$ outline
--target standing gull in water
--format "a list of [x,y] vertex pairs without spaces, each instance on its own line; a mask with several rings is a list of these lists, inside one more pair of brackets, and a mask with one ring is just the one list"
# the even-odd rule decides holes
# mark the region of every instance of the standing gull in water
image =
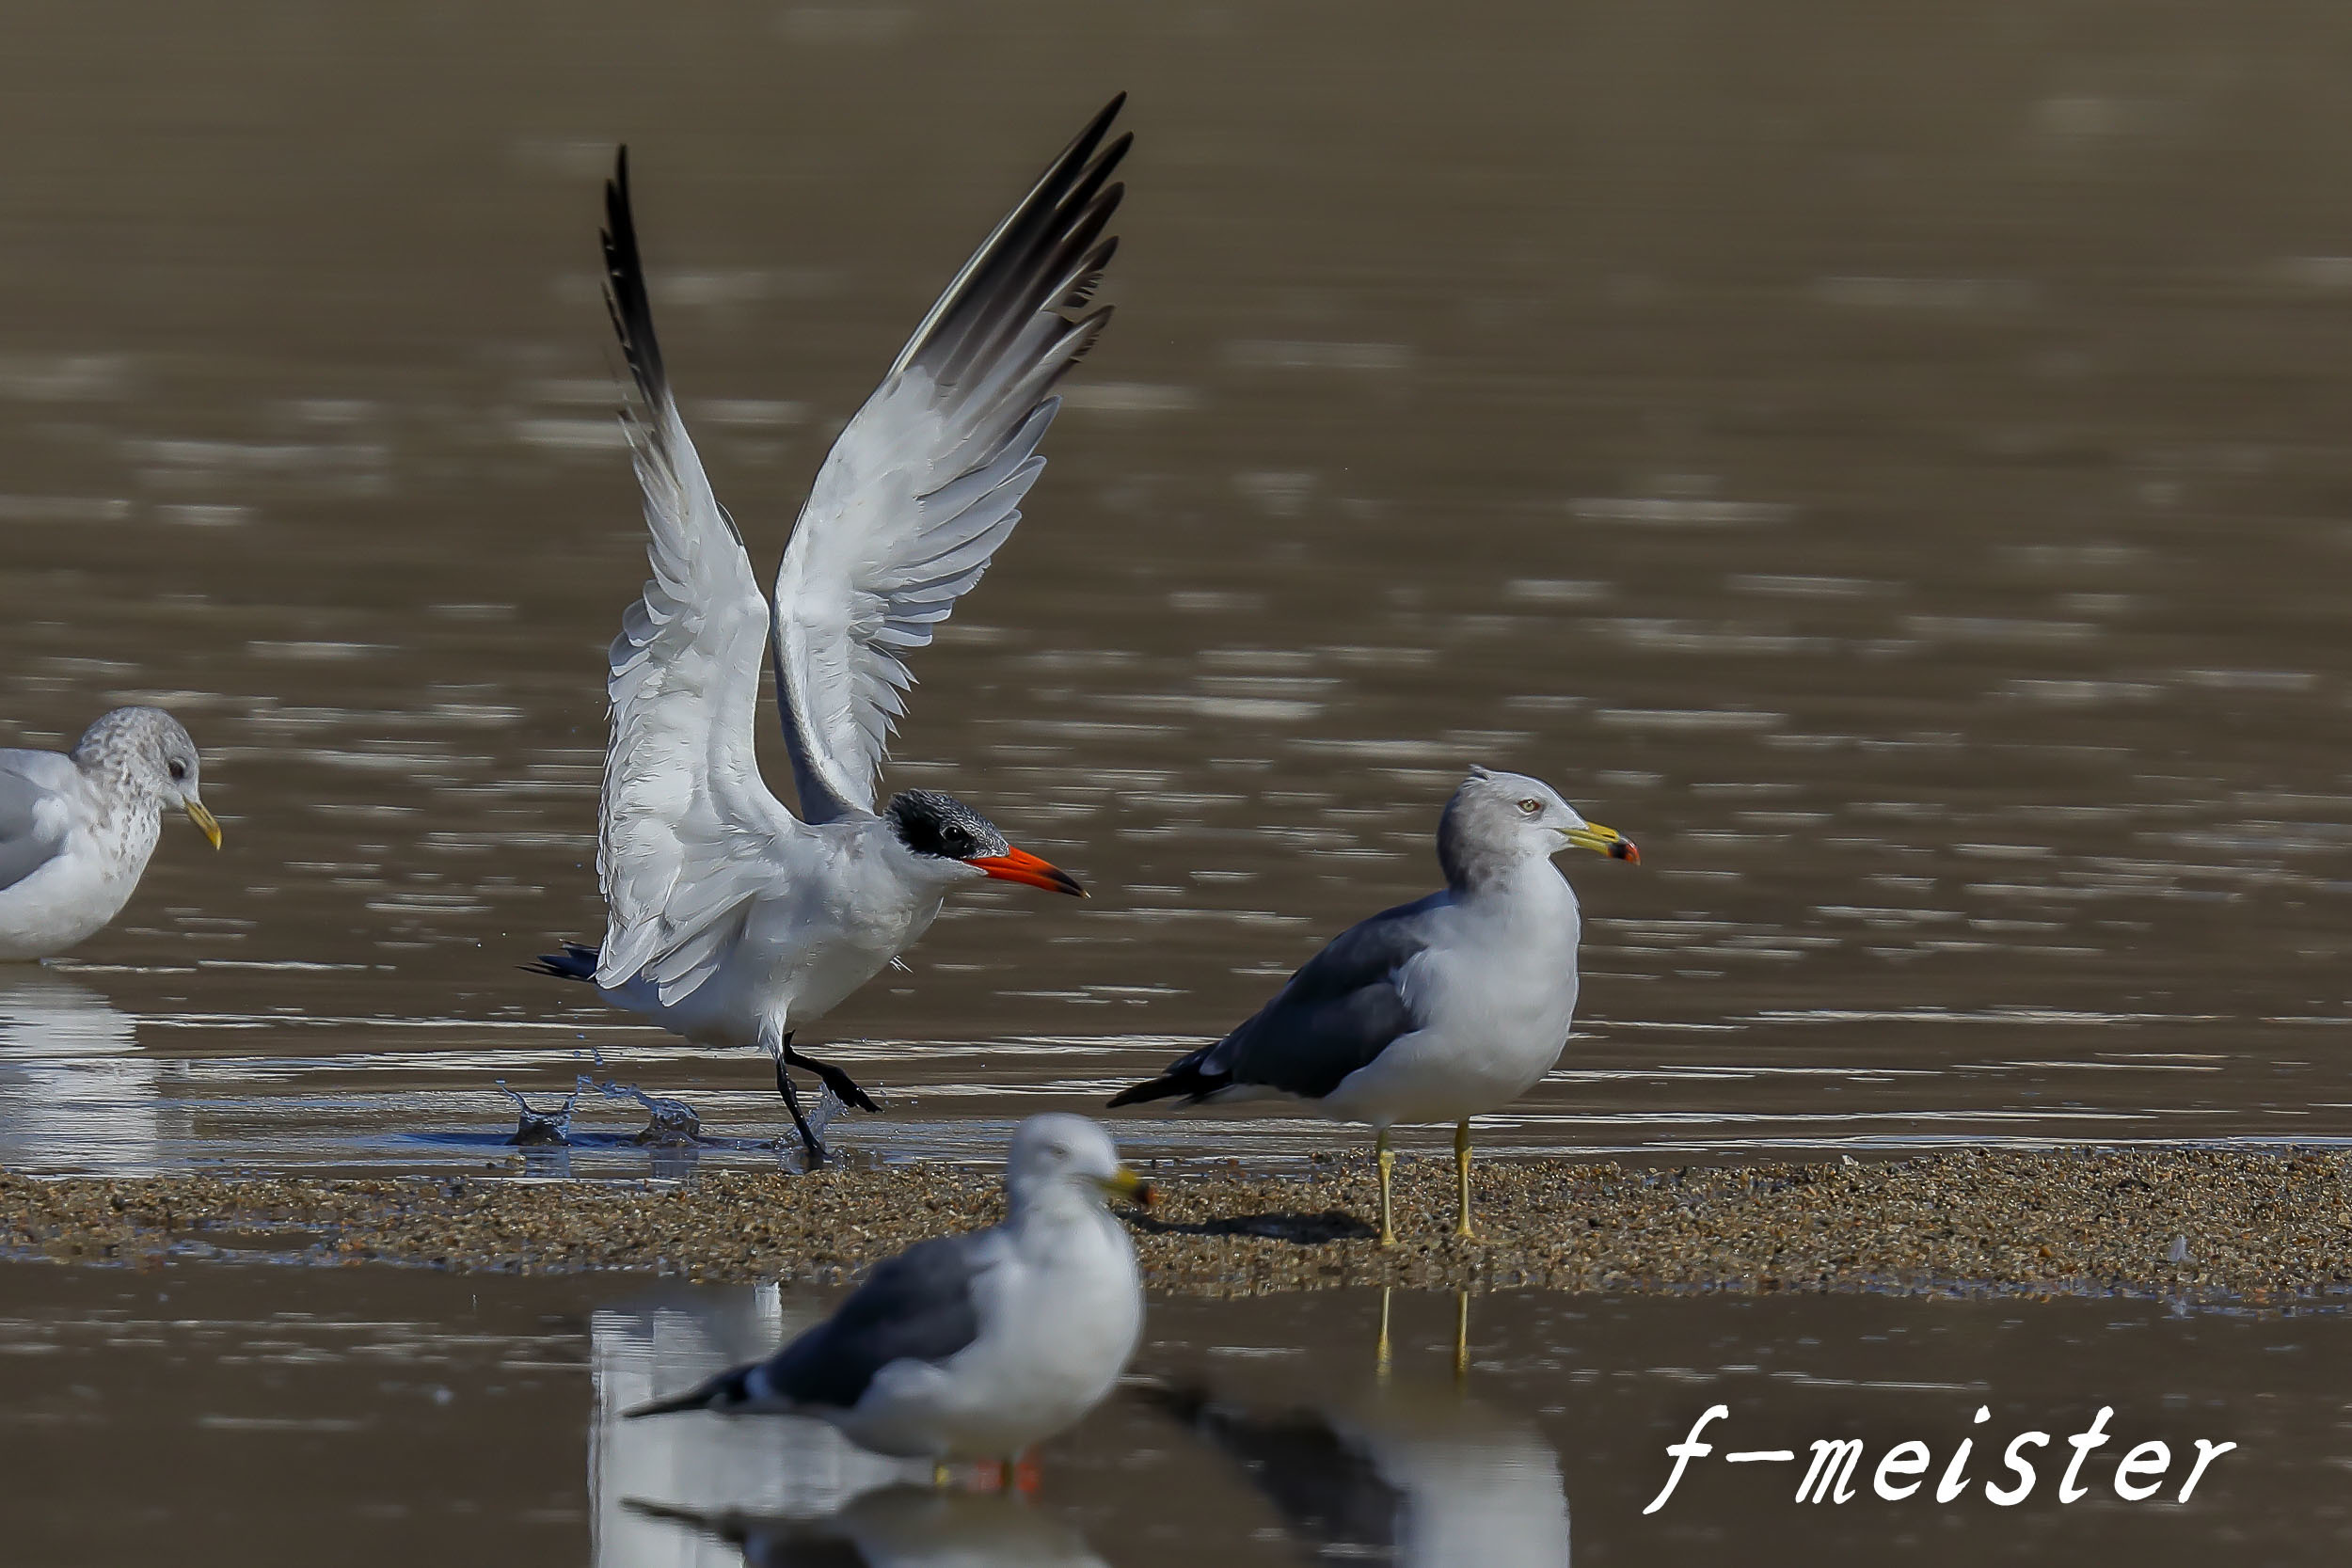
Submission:
[[879,1266],[833,1315],[765,1361],[723,1373],[686,1392],[630,1410],[631,1418],[683,1411],[800,1415],[826,1420],[852,1441],[876,1452],[906,1458],[1011,1461],[1029,1446],[1075,1423],[1106,1395],[1132,1354],[1141,1327],[1142,1297],[1134,1249],[1122,1226],[1104,1208],[1110,1194],[1149,1200],[1148,1189],[1119,1162],[1110,1139],[1093,1121],[1063,1113],[1026,1118],[1014,1136],[1006,1166],[1009,1217],[995,1228],[923,1242]]
[[113,710],[92,722],[71,752],[0,749],[0,960],[40,959],[67,950],[103,928],[120,911],[135,889],[160,835],[162,811],[167,805],[184,811],[217,850],[222,840],[219,825],[199,796],[199,753],[183,725],[160,708],[135,706]]
[[1224,1039],[1177,1059],[1160,1078],[1129,1087],[1108,1102],[1114,1107],[1180,1096],[1188,1103],[1287,1097],[1306,1101],[1319,1116],[1375,1126],[1380,1190],[1380,1243],[1392,1245],[1390,1130],[1394,1124],[1456,1123],[1457,1235],[1470,1236],[1470,1117],[1507,1105],[1553,1067],[1569,1035],[1578,990],[1579,900],[1550,858],[1570,846],[1638,863],[1638,849],[1613,830],[1589,823],[1547,784],[1529,776],[1474,768],[1443,810],[1436,842],[1447,889],[1374,916],[1343,932],[1295,973],[1273,1000]]
[[[658,348],[631,213],[625,151],[607,194],[608,304],[643,406],[629,421],[654,573],[610,653],[611,737],[604,774],[598,870],[610,914],[602,945],[542,957],[542,972],[594,983],[605,999],[698,1042],[757,1046],[776,1059],[776,1081],[813,1163],[825,1155],[800,1105],[787,1066],[811,1069],[844,1101],[876,1109],[847,1073],[794,1051],[794,1032],[828,1012],[925,933],[950,887],[989,878],[1081,895],[1071,876],[1010,844],[979,812],[944,793],[910,790],[877,810],[876,780],[911,677],[903,657],[930,641],[1020,521],[1019,504],[1045,465],[1036,451],[1060,404],[1051,390],[1100,336],[1110,309],[1085,309],[1116,246],[1104,231],[1123,191],[1109,180],[1131,138],[1104,141],[1122,98],[1100,112],[967,261],[825,458],[782,560],[771,607],[689,439]],[[763,656],[772,660],[801,812],[797,818],[763,784],[754,734]]]

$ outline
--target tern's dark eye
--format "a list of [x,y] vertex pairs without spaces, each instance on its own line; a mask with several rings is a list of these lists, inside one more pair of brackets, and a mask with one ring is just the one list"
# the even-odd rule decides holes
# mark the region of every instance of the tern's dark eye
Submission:
[[1543,806],[1539,800],[1531,798],[1522,800],[1518,803],[1518,808],[1525,814],[1531,816],[1539,816]]

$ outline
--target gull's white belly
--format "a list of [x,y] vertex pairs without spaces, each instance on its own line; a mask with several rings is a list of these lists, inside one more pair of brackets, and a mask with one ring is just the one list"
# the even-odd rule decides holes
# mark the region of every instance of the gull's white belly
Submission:
[[158,815],[150,812],[119,833],[78,832],[68,841],[63,851],[11,886],[0,890],[0,961],[23,961],[49,957],[69,949],[102,929],[121,911],[137,886],[161,830]]
[[1321,1113],[1332,1118],[1380,1125],[1453,1122],[1499,1109],[1522,1096],[1550,1070],[1565,1045],[1568,1028],[1562,1025],[1502,1037],[1454,1035],[1431,1027],[1399,1038],[1370,1064],[1353,1073],[1317,1105]]
[[1525,1094],[1553,1068],[1570,1033],[1578,992],[1573,926],[1569,926],[1564,950],[1532,952],[1502,942],[1493,947],[1455,949],[1453,962],[1407,972],[1422,1027],[1399,1037],[1318,1103],[1323,1114],[1338,1119],[1387,1125],[1457,1121],[1499,1109]]
[[832,1418],[850,1439],[877,1451],[911,1457],[1007,1459],[1077,1422],[1107,1394],[1132,1354],[1141,1328],[1141,1300],[1132,1245],[1115,1221],[1099,1214],[1050,1240],[1051,1252],[992,1272],[993,1299],[982,1303],[983,1334],[970,1347],[941,1363],[898,1362],[883,1370],[855,1408]]

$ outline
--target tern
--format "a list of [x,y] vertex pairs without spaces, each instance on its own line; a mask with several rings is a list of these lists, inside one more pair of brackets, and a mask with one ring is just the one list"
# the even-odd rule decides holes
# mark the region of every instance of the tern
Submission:
[[1579,992],[1580,902],[1550,857],[1573,847],[1639,863],[1639,850],[1616,831],[1589,822],[1543,781],[1525,775],[1473,768],[1443,810],[1436,841],[1446,889],[1373,916],[1343,932],[1296,972],[1266,1006],[1222,1039],[1179,1058],[1160,1077],[1124,1089],[1108,1102],[1114,1107],[1182,1096],[1188,1105],[1275,1097],[1303,1101],[1323,1117],[1374,1125],[1380,1192],[1379,1243],[1392,1246],[1390,1129],[1396,1124],[1456,1123],[1457,1235],[1471,1237],[1470,1119],[1517,1100],[1549,1071],[1565,1045]]
[[[1045,465],[1037,451],[1060,404],[1052,389],[1100,337],[1112,309],[1089,306],[1117,242],[1104,232],[1124,189],[1110,180],[1132,138],[1105,139],[1124,95],[1098,113],[966,261],[826,455],[784,553],[771,605],[757,584],[740,533],[715,497],[680,417],[656,339],[631,214],[626,148],[606,190],[606,298],[640,404],[625,415],[644,501],[653,574],[610,652],[611,734],[600,800],[599,880],[609,910],[602,945],[541,957],[539,972],[594,983],[604,999],[701,1044],[756,1045],[775,1059],[776,1082],[813,1164],[826,1154],[800,1104],[787,1067],[810,1069],[846,1103],[877,1108],[844,1070],[794,1051],[794,1033],[843,1001],[926,932],[952,887],[991,878],[1083,896],[1070,875],[1009,843],[980,812],[945,793],[914,789],[877,806],[876,780],[912,678],[905,663],[980,578],[1021,518],[1020,504]],[[797,817],[764,785],[755,754],[761,659],[771,659],[801,814]]]

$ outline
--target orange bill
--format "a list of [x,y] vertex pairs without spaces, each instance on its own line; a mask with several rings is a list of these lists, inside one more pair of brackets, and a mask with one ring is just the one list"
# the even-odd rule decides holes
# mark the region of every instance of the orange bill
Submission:
[[971,858],[964,863],[983,871],[988,877],[1085,897],[1085,890],[1074,879],[1041,858],[1016,847],[1009,847],[1002,856]]

